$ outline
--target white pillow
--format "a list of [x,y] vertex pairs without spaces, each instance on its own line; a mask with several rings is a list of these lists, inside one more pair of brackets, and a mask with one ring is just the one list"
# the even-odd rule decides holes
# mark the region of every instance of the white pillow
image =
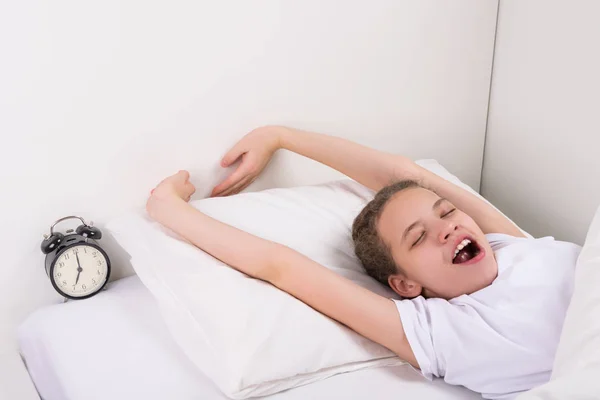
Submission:
[[[109,223],[107,227],[122,247],[130,254],[133,267],[140,278],[157,299],[166,322],[174,338],[191,360],[231,398],[243,398],[271,394],[333,375],[371,366],[397,365],[402,363],[394,354],[323,315],[284,292],[264,282],[250,278],[182,240],[142,213],[132,213]],[[369,191],[351,180],[312,186],[270,190],[222,198],[212,198],[190,202],[193,206],[210,216],[255,235],[287,245],[359,284],[388,297],[394,297],[394,293],[364,274],[353,252],[350,234],[351,221],[371,195]]]
[[574,292],[567,312],[555,358],[551,380],[547,383],[520,396],[518,400],[529,400],[596,399],[600,398],[600,247],[600,206],[587,233],[586,240],[577,262],[575,275]]
[[[242,398],[271,394],[340,373],[363,368],[403,363],[392,352],[366,339],[269,284],[247,277],[178,237],[147,217],[144,212],[128,214],[109,223],[107,227],[122,247],[130,254],[133,267],[140,278],[157,299],[173,337],[190,359],[231,398]],[[352,220],[375,193],[350,179],[320,185],[270,190],[222,198],[211,198],[190,202],[193,206],[212,217],[260,237],[287,245],[362,286],[387,297],[398,298],[395,293],[366,275],[354,252],[350,233]],[[433,160],[423,160],[421,165],[475,193]]]

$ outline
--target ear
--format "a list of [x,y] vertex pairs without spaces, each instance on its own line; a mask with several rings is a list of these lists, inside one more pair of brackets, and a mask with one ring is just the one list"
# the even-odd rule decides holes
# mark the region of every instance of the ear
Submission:
[[413,298],[418,296],[422,294],[423,289],[421,285],[416,282],[412,280],[407,278],[404,274],[396,274],[389,276],[388,281],[389,286],[398,294],[404,298]]

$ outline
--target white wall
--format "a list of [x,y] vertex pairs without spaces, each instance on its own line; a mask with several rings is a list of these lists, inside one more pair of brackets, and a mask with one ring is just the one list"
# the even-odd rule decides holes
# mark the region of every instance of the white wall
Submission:
[[[284,124],[340,135],[376,147],[418,158],[436,158],[453,172],[477,189],[480,176],[497,2],[428,0],[332,1],[176,1],[108,0],[99,2],[34,0],[0,3],[0,132],[4,141],[0,148],[0,185],[3,197],[0,217],[3,264],[0,282],[0,348],[13,346],[13,329],[29,312],[44,303],[59,301],[44,273],[39,243],[53,220],[74,213],[102,224],[111,216],[125,208],[142,206],[150,189],[163,177],[182,168],[189,169],[200,199],[228,172],[218,169],[219,158],[242,135],[261,124]],[[340,177],[325,167],[288,153],[279,155],[253,189],[314,183]],[[107,237],[104,241],[116,269],[114,279],[132,273]]]
[[534,235],[550,235],[582,244],[593,214],[600,201],[600,64],[600,1],[585,1],[501,0],[492,84],[491,101],[481,193]]

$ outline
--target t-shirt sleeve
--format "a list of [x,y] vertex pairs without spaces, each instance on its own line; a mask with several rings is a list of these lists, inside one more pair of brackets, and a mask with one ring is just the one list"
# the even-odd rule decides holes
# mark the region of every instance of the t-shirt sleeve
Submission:
[[443,373],[437,359],[436,351],[431,333],[431,317],[429,308],[427,304],[427,300],[422,297],[418,297],[410,300],[394,300],[400,316],[405,335],[419,365],[420,370],[424,377],[430,380],[434,377],[442,377]]
[[488,357],[495,357],[502,358],[517,350],[518,345],[508,341],[496,332],[484,317],[468,304],[455,304],[439,298],[426,299],[421,297],[408,300],[395,300],[407,339],[418,363],[421,372],[425,378],[442,377],[449,383],[464,385],[465,376],[473,376],[474,372],[482,368]]

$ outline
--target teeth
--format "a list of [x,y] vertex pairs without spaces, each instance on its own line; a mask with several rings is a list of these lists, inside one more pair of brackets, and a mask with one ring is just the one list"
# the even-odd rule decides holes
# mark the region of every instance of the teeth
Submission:
[[459,252],[461,250],[466,246],[472,242],[468,239],[464,239],[461,243],[458,244],[456,249],[455,250],[453,259],[454,258],[455,258]]

